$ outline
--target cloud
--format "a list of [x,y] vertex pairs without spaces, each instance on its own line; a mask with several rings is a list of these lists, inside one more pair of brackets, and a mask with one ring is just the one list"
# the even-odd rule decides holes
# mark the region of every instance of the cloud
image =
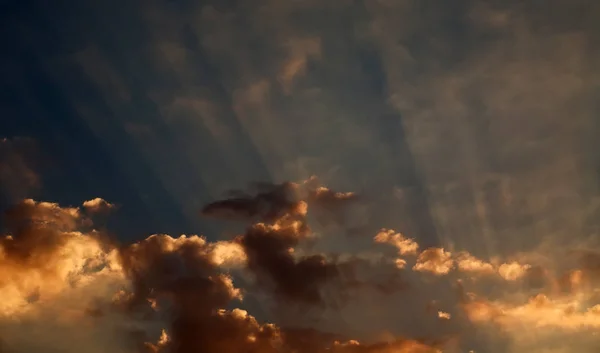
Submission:
[[286,301],[312,305],[325,305],[322,290],[329,285],[349,286],[342,277],[340,266],[344,266],[347,272],[352,269],[353,262],[339,263],[321,254],[299,255],[294,252],[302,242],[310,239],[314,235],[308,225],[307,215],[309,211],[309,205],[324,208],[331,212],[335,212],[346,203],[356,199],[356,194],[335,192],[321,186],[316,186],[316,179],[312,178],[302,183],[284,183],[276,185],[264,184],[256,184],[257,193],[253,195],[243,195],[209,204],[203,210],[203,215],[220,217],[250,219],[258,222],[249,226],[244,233],[235,240],[243,248],[247,258],[247,266],[262,287],[271,288],[276,297]]
[[465,272],[473,273],[478,274],[489,274],[495,272],[493,265],[487,262],[481,260],[466,252],[463,252],[458,255],[456,262],[458,270]]
[[374,238],[375,242],[380,243],[388,243],[396,247],[398,250],[399,255],[416,255],[419,247],[417,243],[414,240],[405,238],[401,233],[397,233],[393,230],[389,229],[382,229]]
[[[7,214],[10,235],[5,235],[0,243],[0,293],[3,299],[0,306],[0,326],[8,352],[35,352],[53,349],[68,351],[94,344],[90,351],[127,352],[138,349],[148,352],[238,351],[261,352],[391,352],[458,352],[491,344],[501,347],[506,343],[515,352],[531,346],[533,340],[523,332],[533,329],[541,337],[561,336],[567,339],[590,332],[600,325],[598,304],[596,253],[564,250],[568,257],[558,251],[515,254],[510,262],[497,258],[487,262],[464,251],[449,251],[435,247],[419,251],[416,242],[392,230],[381,230],[373,241],[391,245],[407,259],[374,255],[328,256],[301,245],[317,239],[308,226],[312,200],[301,187],[278,185],[257,185],[257,195],[243,195],[244,208],[218,201],[208,206],[209,214],[226,209],[227,217],[241,215],[250,225],[234,239],[213,242],[196,235],[174,237],[158,233],[133,244],[116,244],[94,230],[94,225],[78,207],[62,207],[58,204],[27,199],[13,207]],[[311,324],[300,316],[286,316],[280,325],[252,316],[246,296],[269,303],[273,299],[289,306],[299,304],[306,310],[320,307],[322,323]],[[367,335],[328,334],[328,327],[336,327],[334,316],[351,314],[356,321],[362,315],[378,322]],[[379,281],[387,270],[401,274],[401,286],[397,287],[389,277],[390,291],[383,295],[386,281]],[[375,328],[392,322],[400,326],[382,326],[392,331],[384,341],[377,338],[383,332]],[[459,280],[460,295],[451,295],[453,282]],[[410,261],[415,265],[397,267],[396,260]],[[334,293],[346,300],[329,305]],[[399,321],[396,310],[409,316]],[[548,261],[550,257],[560,259],[559,263]],[[365,287],[382,291],[361,291]],[[437,276],[422,276],[425,271]]]
[[438,316],[440,319],[449,320],[451,318],[451,314],[447,313],[448,312],[438,311]]
[[83,203],[83,207],[89,211],[90,212],[94,213],[107,212],[114,208],[116,206],[115,205],[108,202],[101,198],[94,198],[94,199],[86,201]]
[[[259,280],[268,279],[274,293],[284,299],[314,304],[321,301],[320,283],[338,275],[337,264],[327,264],[324,257],[313,255],[295,259],[290,251],[303,239],[309,236],[306,220],[307,204],[301,200],[288,201],[281,192],[289,189],[260,185],[269,190],[249,202],[252,213],[243,213],[260,218],[260,222],[251,225],[245,233],[233,241],[209,242],[198,236],[182,236],[178,238],[157,234],[134,244],[115,247],[93,229],[93,224],[78,207],[62,207],[57,204],[26,199],[7,212],[7,224],[11,233],[2,239],[0,266],[4,275],[0,283],[2,323],[11,336],[4,339],[9,349],[40,351],[45,344],[58,349],[68,343],[57,342],[59,335],[39,337],[36,344],[27,344],[22,334],[13,334],[23,327],[12,319],[32,320],[40,330],[49,325],[49,317],[62,310],[57,319],[66,320],[54,330],[71,330],[78,337],[70,340],[72,347],[81,346],[88,334],[96,335],[93,342],[108,334],[107,330],[119,330],[120,352],[124,347],[138,344],[151,351],[175,350],[185,352],[201,349],[209,351],[237,350],[264,351],[282,345],[279,328],[270,324],[260,324],[243,309],[225,309],[231,302],[243,300],[243,292],[235,286],[227,269],[246,268],[255,274]],[[92,212],[111,204],[99,198],[83,203],[85,209]],[[149,332],[156,331],[156,322],[165,319],[165,333],[153,344]],[[92,329],[72,328],[76,320],[91,321]],[[65,310],[67,300],[78,297],[79,305]],[[219,203],[219,207],[240,210],[227,203]],[[96,344],[94,349],[103,350],[108,346]],[[125,329],[118,323],[127,323]]]
[[255,195],[244,195],[211,203],[204,207],[202,211],[203,215],[214,217],[250,219],[258,220],[273,221],[288,213],[296,213],[303,216],[305,206],[300,202],[298,184],[292,183],[283,183],[278,185],[262,184],[256,184],[258,191]]
[[86,280],[97,272],[108,271],[115,255],[105,250],[100,235],[93,231],[84,233],[79,230],[81,216],[77,208],[62,208],[55,203],[39,202],[27,199],[7,212],[6,218],[10,233],[0,240],[0,267],[2,271],[0,278],[2,298],[0,305],[0,312],[6,316],[26,308],[30,302],[42,302],[51,299],[69,287],[69,283],[75,283]]
[[516,280],[524,276],[531,265],[523,265],[517,262],[506,263],[499,266],[498,271],[501,277],[507,280],[512,281]]
[[167,329],[169,341],[164,344],[165,348],[183,352],[189,352],[201,350],[212,352],[245,349],[253,351],[269,346],[278,339],[278,330],[270,324],[260,325],[245,311],[239,309],[229,310],[224,309],[232,300],[242,300],[242,292],[235,287],[230,276],[220,270],[212,252],[214,248],[201,237],[181,237],[176,239],[163,235],[156,235],[122,250],[121,255],[124,272],[132,282],[132,294],[127,301],[127,307],[131,310],[148,309],[147,297],[160,302],[168,302],[171,323]]
[[[288,202],[278,194],[281,188],[268,188],[275,193],[260,193],[260,197],[246,197],[242,208],[221,202],[211,204],[208,210],[214,211],[216,206],[250,217],[259,217],[258,222],[249,226],[246,231],[230,243],[220,242],[213,245],[200,237],[182,237],[175,239],[165,235],[151,237],[121,251],[124,271],[132,280],[133,290],[132,296],[128,297],[128,306],[133,308],[139,305],[148,306],[148,302],[143,299],[150,297],[154,303],[168,300],[173,317],[171,325],[167,330],[168,339],[162,344],[150,344],[146,346],[153,351],[172,348],[182,352],[201,350],[211,352],[237,350],[264,352],[274,351],[324,352],[330,349],[341,352],[435,352],[437,345],[407,340],[400,340],[386,344],[364,345],[353,343],[349,345],[337,344],[331,340],[320,340],[321,334],[297,342],[297,331],[269,324],[261,324],[245,310],[239,309],[228,310],[224,309],[230,302],[243,300],[243,292],[235,287],[231,277],[222,273],[221,255],[226,248],[230,258],[235,256],[237,264],[244,264],[256,277],[258,284],[272,290],[276,297],[288,302],[315,305],[322,302],[322,286],[340,276],[341,267],[320,255],[312,255],[295,257],[293,249],[311,234],[305,223],[306,205],[298,207],[303,201]],[[255,207],[258,202],[261,206],[259,213]]]
[[0,239],[0,330],[7,352],[47,352],[85,349],[91,352],[101,352],[107,349],[122,352],[127,340],[120,334],[114,336],[115,344],[106,342],[104,338],[110,334],[103,325],[91,322],[86,312],[97,302],[111,297],[120,286],[126,284],[119,270],[118,255],[104,243],[102,235],[88,228],[78,207],[61,207],[56,203],[38,202],[28,199],[10,208],[5,217],[9,233]]
[[[410,302],[416,305],[419,295],[431,298],[431,302],[422,304],[425,312],[435,313],[437,318],[451,324],[461,338],[462,349],[485,348],[496,344],[498,352],[545,351],[568,352],[571,346],[587,352],[597,339],[592,337],[597,323],[597,310],[599,302],[597,267],[597,255],[594,251],[576,250],[580,245],[575,242],[567,249],[544,243],[531,252],[517,252],[505,259],[497,256],[488,261],[480,259],[465,251],[456,250],[451,252],[435,247],[422,250],[416,257],[409,256],[405,259],[395,259],[402,261],[402,266],[397,266],[409,283],[408,293],[415,293]],[[376,243],[389,243],[395,247],[396,240],[401,242],[408,238],[397,236],[396,232],[383,230],[373,238]],[[431,293],[444,292],[448,293],[449,289],[441,289],[444,281],[452,282],[457,281],[460,295],[451,301],[448,294],[435,298]],[[437,275],[432,278],[407,276],[408,261],[414,261],[413,273],[430,272]],[[478,341],[473,335],[479,336],[483,341]],[[426,290],[423,286],[436,286]],[[468,330],[475,330],[472,336]],[[584,244],[582,248],[591,247]]]
[[472,291],[467,292],[462,306],[469,320],[487,332],[504,332],[507,336],[512,352],[527,351],[567,352],[575,348],[584,351],[590,350],[597,338],[594,333],[598,324],[597,306],[599,302],[597,283],[585,268],[583,258],[579,252],[568,249],[556,248],[550,252],[543,246],[532,254],[521,254],[516,258],[527,259],[530,264],[524,265],[518,262],[505,262],[497,268],[505,268],[504,276],[499,270],[500,278],[505,279],[504,285],[488,292],[481,286],[470,284]]
[[[243,304],[245,290],[236,286],[231,271],[248,271],[256,276],[257,283],[283,301],[315,305],[323,302],[323,286],[345,278],[352,279],[357,262],[334,260],[319,254],[297,256],[292,250],[312,235],[307,225],[307,203],[302,200],[286,201],[277,194],[282,189],[261,185],[271,191],[250,199],[261,205],[260,212],[249,214],[260,219],[251,222],[246,231],[231,241],[210,242],[200,236],[181,236],[176,238],[158,233],[136,243],[118,245],[94,230],[92,221],[77,207],[62,207],[55,203],[25,200],[8,211],[7,217],[10,233],[2,238],[0,264],[3,275],[0,285],[2,300],[0,319],[5,345],[10,353],[82,349],[86,343],[95,345],[88,350],[124,352],[140,349],[150,352],[234,351],[265,352],[271,351],[320,352],[438,352],[441,343],[395,338],[385,343],[361,344],[352,340],[326,339],[327,335],[316,329],[316,336],[305,336],[299,341],[296,329],[260,322],[244,309],[232,307]],[[27,340],[26,324],[37,331],[29,332],[36,340]],[[86,209],[104,202],[95,200],[83,204]],[[347,290],[358,282],[348,282],[339,289]],[[77,305],[69,305],[70,300],[77,300]]]
[[293,250],[305,234],[303,234],[298,223],[292,223],[288,225],[271,227],[260,224],[252,227],[241,237],[241,242],[249,258],[249,269],[256,273],[258,280],[266,285],[270,282],[274,285],[276,293],[285,299],[313,304],[318,304],[322,302],[320,290],[323,285],[339,276],[339,271],[335,263],[331,263],[322,255],[303,256],[297,260],[293,255]]
[[597,305],[588,306],[575,297],[558,299],[552,299],[543,294],[539,294],[529,298],[526,302],[521,304],[496,301],[475,301],[468,303],[465,307],[468,317],[476,324],[489,327],[494,326],[510,335],[515,352],[527,349],[538,351],[554,351],[561,352],[576,348],[583,351],[589,351],[598,338],[596,333],[600,318]]
[[[480,303],[471,309],[476,312],[471,314],[475,321],[482,319],[488,319],[499,322],[502,325],[513,325],[517,324],[527,326],[531,325],[537,328],[556,327],[571,331],[576,330],[582,327],[595,328],[600,326],[600,306],[596,305],[590,307],[586,307],[576,300],[571,299],[567,300],[552,300],[542,293],[528,299],[526,304],[511,306],[500,303]],[[468,307],[467,312],[472,308]]]
[[429,248],[420,253],[417,259],[417,261],[413,268],[416,271],[426,272],[430,272],[437,275],[444,275],[449,273],[453,269],[454,265],[454,261],[451,257],[451,253],[448,252],[441,248]]

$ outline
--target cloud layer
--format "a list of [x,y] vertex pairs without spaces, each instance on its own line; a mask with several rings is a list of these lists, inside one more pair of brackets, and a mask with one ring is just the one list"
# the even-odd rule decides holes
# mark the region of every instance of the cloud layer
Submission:
[[[134,244],[118,244],[94,228],[92,220],[97,205],[111,205],[102,199],[84,202],[82,207],[63,207],[54,203],[24,200],[5,213],[9,232],[0,241],[0,322],[3,352],[97,351],[134,352],[387,352],[519,352],[524,350],[561,352],[555,342],[558,336],[584,352],[591,351],[600,322],[599,253],[574,248],[514,254],[511,258],[480,259],[467,252],[434,247],[421,249],[415,240],[387,228],[372,236],[372,249],[353,254],[316,252],[311,242],[321,238],[309,226],[312,213],[324,212],[318,205],[343,213],[344,204],[354,201],[355,194],[329,191],[312,179],[302,183],[261,184],[258,191],[206,205],[203,214],[246,222],[246,230],[231,240],[209,242],[203,237],[156,234]],[[257,309],[256,300],[262,303],[262,311],[285,307],[302,309],[279,313],[283,325],[253,317],[249,309]],[[390,272],[402,278],[403,285],[387,287],[377,277]],[[360,332],[345,329],[333,330],[341,317],[353,321]],[[320,322],[306,321],[311,310],[319,312]],[[365,320],[379,320],[387,326],[359,324]],[[397,255],[386,255],[386,247],[394,248]],[[261,316],[277,318],[276,312]]]

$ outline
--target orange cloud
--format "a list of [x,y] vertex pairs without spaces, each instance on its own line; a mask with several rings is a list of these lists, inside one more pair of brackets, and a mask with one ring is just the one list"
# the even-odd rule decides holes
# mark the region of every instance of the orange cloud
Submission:
[[95,213],[102,212],[106,212],[114,208],[116,206],[112,204],[101,198],[94,198],[94,199],[86,201],[83,203],[83,207],[89,211],[90,212]]
[[429,248],[420,253],[416,263],[413,267],[413,270],[423,272],[430,272],[436,275],[444,275],[449,273],[454,267],[454,261],[450,252],[448,252],[441,248]]
[[28,198],[7,212],[7,221],[11,234],[0,239],[0,295],[3,299],[0,303],[0,312],[7,316],[26,308],[31,301],[45,301],[68,288],[70,284],[88,280],[98,272],[109,271],[115,262],[115,255],[104,247],[97,233],[93,232],[83,233],[76,228],[83,222],[78,208],[62,208],[54,203],[38,202]]
[[394,230],[388,229],[382,229],[374,238],[375,242],[380,243],[387,243],[396,247],[400,255],[416,255],[419,248],[418,244],[412,239],[406,238],[400,233],[396,233]]
[[519,279],[523,277],[528,272],[526,271],[532,267],[527,264],[521,264],[517,262],[513,261],[513,262],[501,264],[498,269],[499,275],[506,280],[510,281],[514,281]]
[[[242,304],[248,287],[238,287],[239,283],[255,280],[262,294],[267,293],[286,304],[334,310],[329,304],[330,288],[347,297],[349,291],[366,285],[386,291],[389,298],[385,305],[415,305],[389,295],[398,292],[391,281],[389,287],[374,280],[363,281],[356,275],[376,277],[387,262],[378,255],[361,262],[358,256],[345,258],[314,253],[302,247],[304,240],[314,239],[307,221],[311,204],[317,201],[298,184],[262,185],[257,196],[248,195],[230,202],[216,202],[206,209],[210,215],[227,210],[227,216],[246,220],[249,224],[245,231],[233,240],[212,242],[198,235],[173,237],[163,234],[156,234],[136,243],[118,246],[108,244],[80,209],[26,199],[9,211],[7,221],[11,234],[0,239],[0,329],[11,334],[3,337],[9,347],[25,344],[22,326],[13,320],[29,320],[45,331],[53,318],[60,323],[59,329],[72,332],[79,348],[86,339],[99,340],[113,330],[120,331],[115,347],[98,343],[98,347],[115,351],[131,343],[146,352],[161,353],[175,350],[184,353],[205,349],[209,351],[374,353],[455,352],[452,345],[434,341],[391,338],[385,342],[366,343],[325,334],[317,329],[313,335],[301,334],[288,327],[261,322],[243,309],[228,309]],[[565,335],[600,328],[600,309],[593,283],[594,262],[589,255],[578,263],[582,268],[561,269],[545,268],[535,262],[535,256],[528,256],[531,265],[513,261],[494,265],[465,252],[452,253],[441,248],[428,248],[419,253],[417,243],[392,230],[382,229],[374,238],[375,242],[393,245],[400,255],[414,255],[413,272],[396,271],[408,296],[417,296],[426,303],[437,298],[434,318],[423,305],[423,316],[432,320],[426,325],[440,325],[469,342],[465,322],[507,334],[521,346],[524,338],[520,333],[528,327],[543,333],[558,330]],[[443,290],[433,289],[447,279],[473,275],[495,275],[487,278],[506,279],[494,285],[507,289],[491,293],[477,281],[460,282],[469,292],[453,299]],[[29,351],[36,352],[45,344],[63,348],[49,336],[43,334]],[[533,290],[542,291],[524,303],[519,300]],[[399,258],[394,261],[398,268],[407,267],[407,260]],[[434,281],[422,276],[423,271],[440,277]],[[416,288],[425,284],[432,289],[419,292]],[[454,311],[453,304],[465,313]]]
[[457,257],[456,262],[458,270],[464,272],[480,274],[489,274],[495,272],[493,265],[487,262],[481,260],[466,252],[460,252]]
[[558,328],[571,331],[586,327],[593,328],[600,327],[600,305],[587,306],[577,298],[559,299],[552,299],[542,293],[532,297],[524,304],[517,305],[495,301],[475,301],[464,306],[470,319],[475,322],[493,322],[507,328],[524,327],[531,327],[536,329],[545,328]]

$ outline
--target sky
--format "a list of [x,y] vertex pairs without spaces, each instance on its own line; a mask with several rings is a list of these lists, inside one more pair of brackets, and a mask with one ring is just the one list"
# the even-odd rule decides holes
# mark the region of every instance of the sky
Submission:
[[583,0],[460,0],[202,1],[180,0],[72,1],[4,0],[0,6],[0,172],[0,299],[0,336],[0,353],[75,352],[338,352],[399,353],[428,352],[552,353],[595,352],[600,340],[600,63],[600,3]]

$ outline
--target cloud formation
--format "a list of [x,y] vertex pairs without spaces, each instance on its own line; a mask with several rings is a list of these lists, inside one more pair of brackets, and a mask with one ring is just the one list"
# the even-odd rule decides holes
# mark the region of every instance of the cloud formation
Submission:
[[[357,253],[351,257],[310,253],[311,247],[301,246],[315,237],[308,225],[312,202],[319,200],[302,189],[303,183],[286,183],[278,185],[260,185],[256,194],[213,203],[204,208],[204,214],[246,219],[249,223],[245,231],[234,239],[211,242],[197,235],[173,237],[158,233],[136,243],[119,245],[98,232],[82,210],[90,207],[89,201],[80,207],[62,207],[57,204],[26,199],[5,213],[9,231],[0,241],[0,295],[0,327],[5,351],[17,353],[62,349],[67,352],[79,349],[89,342],[91,352],[109,349],[118,352],[221,352],[225,351],[266,352],[369,352],[445,352],[456,353],[482,347],[471,333],[479,332],[489,339],[483,344],[508,345],[512,353],[531,346],[533,340],[523,332],[535,332],[536,337],[562,336],[568,341],[579,335],[589,335],[600,326],[598,254],[592,251],[567,251],[562,263],[547,262],[543,253],[517,254],[506,260],[497,257],[486,261],[463,251],[450,251],[436,247],[421,249],[416,241],[390,229],[384,229],[373,236],[373,243],[386,244],[396,249],[398,258]],[[344,333],[331,334],[320,324],[307,329],[305,320],[286,318],[284,326],[266,322],[250,314],[244,303],[247,294],[256,299],[302,305],[305,310],[320,307],[327,322],[331,315],[345,315],[346,307],[365,300],[379,300],[381,305],[395,305],[416,316],[412,319],[426,325],[417,331],[387,333],[375,331],[356,339]],[[389,270],[400,274],[405,284],[387,293],[355,290],[375,283],[356,278],[358,270],[373,278]],[[331,307],[328,300],[335,291],[342,296],[354,290],[356,295]],[[35,343],[27,339],[25,324],[35,327]],[[77,336],[67,341],[68,333]]]
[[[227,307],[243,300],[245,290],[235,287],[230,270],[244,268],[254,274],[258,284],[266,285],[276,296],[288,301],[316,305],[321,301],[321,287],[323,282],[339,276],[338,264],[331,262],[321,255],[294,257],[292,251],[309,233],[306,223],[307,204],[291,206],[277,198],[266,197],[281,206],[268,205],[260,221],[249,226],[245,233],[231,241],[209,242],[200,236],[181,236],[177,238],[158,234],[133,244],[116,246],[97,233],[78,207],[61,207],[54,203],[25,200],[6,213],[11,233],[2,238],[0,263],[3,275],[0,290],[3,299],[0,324],[10,333],[19,332],[22,320],[32,320],[42,329],[51,323],[47,315],[53,313],[62,324],[58,329],[67,329],[83,319],[89,327],[80,327],[74,332],[94,336],[93,344],[112,333],[118,352],[133,351],[138,348],[150,352],[221,352],[225,351],[274,352],[288,351],[303,352],[327,351],[344,352],[434,352],[439,344],[400,339],[373,345],[363,345],[355,341],[327,340],[327,334],[315,330],[315,338],[294,329],[259,322],[245,310]],[[3,337],[9,352],[43,351],[43,345],[51,345],[50,349],[67,349],[64,342],[58,345],[48,336],[37,338],[39,343],[32,346],[24,341],[25,331],[17,335]],[[79,303],[65,311],[66,301],[77,299]],[[100,345],[92,349],[106,349],[107,345]],[[72,341],[74,350],[80,346]],[[152,340],[151,332],[158,336]]]
[[83,207],[87,210],[92,213],[96,213],[107,212],[114,208],[115,206],[116,205],[112,204],[101,198],[94,198],[83,203]]
[[418,257],[416,263],[413,268],[415,271],[430,272],[437,275],[444,275],[451,271],[454,266],[454,262],[452,258],[450,253],[441,248],[430,248],[421,252]]
[[[274,294],[280,299],[301,304],[325,305],[322,290],[327,285],[334,284],[346,287],[357,285],[356,278],[352,275],[354,264],[350,262],[341,263],[322,254],[300,255],[294,253],[301,242],[312,240],[314,234],[308,224],[308,210],[316,206],[316,212],[328,211],[324,217],[334,217],[343,205],[356,199],[356,195],[352,193],[335,192],[317,184],[315,177],[301,183],[293,183],[289,182],[276,185],[262,184],[254,185],[258,188],[256,195],[242,195],[209,204],[203,210],[203,214],[208,216],[249,219],[256,222],[248,227],[243,235],[238,236],[235,241],[242,246],[247,257],[247,267],[255,276],[259,285],[273,288]],[[352,277],[347,279],[343,274]]]
[[[116,31],[115,43],[126,52],[111,60],[102,49],[83,50],[76,60],[103,94],[103,101],[119,124],[113,129],[127,131],[165,188],[191,217],[196,217],[202,196],[189,191],[203,189],[211,196],[248,179],[301,180],[316,171],[338,189],[371,191],[368,195],[333,191],[311,179],[305,182],[266,183],[206,206],[201,214],[244,225],[235,238],[212,242],[214,236],[156,234],[133,244],[118,244],[96,231],[91,216],[115,207],[98,197],[77,208],[26,199],[9,211],[0,247],[0,350],[11,352],[198,352],[492,352],[595,352],[597,345],[600,263],[594,238],[598,235],[597,143],[598,5],[551,0],[541,6],[530,3],[461,0],[437,5],[411,1],[317,1],[283,2],[262,0],[255,2],[212,2],[192,5],[148,1],[141,10],[132,5],[118,14],[99,5],[89,12],[101,19],[104,12],[112,25],[131,22],[141,12],[140,27],[151,33],[149,42],[139,39],[136,31]],[[40,183],[25,160],[12,153],[13,140],[4,140],[0,157],[0,187],[14,201],[28,196],[23,190]],[[79,101],[74,104],[96,135],[109,141],[111,127],[92,106]],[[124,159],[119,164],[133,176],[142,175]],[[105,144],[120,159],[120,144]],[[111,65],[123,61],[129,77]],[[132,32],[135,46],[123,40]],[[154,77],[143,65],[157,67]],[[350,240],[349,229],[363,237]],[[130,114],[137,109],[149,114]]]

